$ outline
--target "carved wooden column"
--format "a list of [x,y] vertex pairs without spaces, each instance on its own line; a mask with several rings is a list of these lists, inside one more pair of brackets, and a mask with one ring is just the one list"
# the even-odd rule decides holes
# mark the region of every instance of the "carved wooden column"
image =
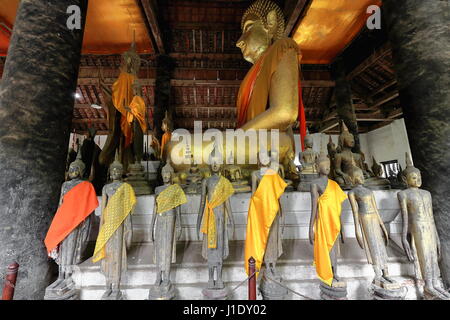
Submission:
[[448,1],[398,0],[384,0],[383,5],[383,16],[386,23],[386,28],[392,47],[399,88],[400,97],[411,150],[415,166],[421,170],[423,181],[423,188],[431,192],[433,199],[434,216],[441,241],[443,257],[441,267],[444,279],[450,285],[450,141],[450,61],[448,53],[450,52],[450,5]]
[[[22,0],[19,5],[0,89],[0,175],[1,179],[0,206],[0,266],[5,266],[11,261],[17,261],[21,266],[21,273],[16,285],[15,299],[42,299],[52,274],[43,241],[58,204],[61,184],[64,179],[65,161],[67,155],[74,101],[74,93],[76,88],[87,5],[87,0]],[[67,12],[68,6],[77,5],[81,10],[81,30],[68,30],[67,21],[70,16]]]
[[335,80],[335,90],[334,92],[336,101],[337,109],[337,113],[340,120],[344,121],[350,133],[354,134],[355,143],[354,152],[358,152],[360,149],[360,144],[359,137],[357,120],[352,100],[352,93],[349,81],[346,78],[346,74],[347,74],[344,61],[342,58],[338,58],[333,65],[333,76]]

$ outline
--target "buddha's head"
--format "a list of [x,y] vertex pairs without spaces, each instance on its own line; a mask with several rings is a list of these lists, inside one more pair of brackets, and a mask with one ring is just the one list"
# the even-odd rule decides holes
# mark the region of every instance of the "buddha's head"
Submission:
[[402,173],[404,182],[406,183],[408,187],[416,188],[420,188],[422,184],[422,182],[420,170],[415,167],[414,167],[411,156],[407,153],[406,154],[406,160],[407,166],[405,169]]
[[258,59],[267,49],[273,42],[283,37],[285,26],[284,16],[282,11],[277,4],[269,0],[255,0],[245,12],[242,18],[241,24],[242,34],[235,45],[241,49],[245,60],[251,63],[255,63]]
[[322,153],[316,158],[316,160],[315,165],[317,169],[317,170],[320,174],[328,176],[330,172],[330,160],[326,154]]
[[85,165],[81,159],[81,152],[78,152],[76,160],[70,164],[68,172],[69,179],[73,179],[80,178],[83,176],[85,168]]
[[209,161],[210,165],[210,168],[213,173],[217,173],[221,170],[223,162],[223,158],[222,154],[219,150],[219,148],[215,145],[213,150],[210,155]]
[[174,174],[174,170],[170,164],[170,162],[168,162],[162,169],[161,173],[163,182],[166,184],[170,183],[172,179],[172,175]]
[[123,166],[119,160],[118,152],[116,151],[115,159],[113,163],[111,164],[109,168],[109,172],[110,176],[113,181],[118,181],[122,179],[123,175]]
[[344,122],[343,125],[343,130],[340,136],[339,137],[339,144],[342,149],[345,148],[352,148],[355,146],[355,142],[353,134],[350,133]]
[[171,121],[169,117],[167,110],[165,113],[165,117],[162,122],[162,127],[160,128],[164,131],[162,132],[167,132],[171,131]]
[[305,147],[308,149],[312,149],[313,147],[313,138],[309,133],[305,136],[304,143],[305,143]]

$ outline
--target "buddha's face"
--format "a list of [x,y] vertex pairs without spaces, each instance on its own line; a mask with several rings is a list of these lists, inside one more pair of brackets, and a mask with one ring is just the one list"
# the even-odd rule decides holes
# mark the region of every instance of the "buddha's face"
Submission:
[[116,168],[112,168],[110,174],[111,177],[113,181],[120,180],[122,177],[123,173],[123,169],[115,167]]
[[265,27],[263,23],[260,19],[253,15],[249,15],[248,19],[245,22],[243,28],[241,37],[237,40],[236,46],[240,48],[242,52],[244,59],[249,62],[253,64],[258,60],[261,55],[265,52],[270,45],[272,39],[269,34],[269,30]]
[[170,182],[171,178],[171,172],[169,171],[163,171],[162,174],[162,178],[164,183],[166,184]]
[[304,140],[306,148],[310,148],[309,149],[313,148],[313,140],[310,138],[305,138],[305,140]]
[[421,174],[418,172],[412,172],[407,175],[407,183],[409,187],[414,187],[418,188],[422,185]]
[[167,132],[168,131],[168,127],[166,123],[164,121],[162,124],[161,130],[162,128],[163,132]]
[[317,165],[317,169],[319,173],[324,175],[328,176],[330,172],[330,161],[328,160],[322,160],[324,161],[320,161]]
[[355,144],[354,138],[352,134],[348,134],[344,136],[344,144],[346,147],[353,148]]
[[220,171],[221,166],[218,160],[212,160],[211,164],[211,168],[212,172],[216,173]]
[[75,179],[81,176],[81,171],[79,167],[75,165],[71,165],[69,168],[68,174],[70,179]]

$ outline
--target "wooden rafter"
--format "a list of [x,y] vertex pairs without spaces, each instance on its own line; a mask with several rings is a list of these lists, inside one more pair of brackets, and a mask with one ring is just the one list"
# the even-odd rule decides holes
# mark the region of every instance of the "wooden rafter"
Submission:
[[[286,8],[288,11],[289,3],[292,7],[291,12],[285,12],[285,14],[288,18],[286,23],[285,34],[286,36],[290,36],[293,31],[295,30],[295,26],[299,24],[305,15],[308,9],[312,2],[312,0],[295,0],[293,1],[288,1],[286,4]],[[296,3],[291,3],[294,2]]]
[[165,54],[166,52],[163,40],[162,39],[162,35],[161,30],[159,26],[154,2],[151,0],[136,0],[141,4],[143,11],[143,15],[146,19],[147,22],[150,27],[151,34],[149,34],[150,38],[153,39],[154,45],[155,50],[157,50],[159,54]]

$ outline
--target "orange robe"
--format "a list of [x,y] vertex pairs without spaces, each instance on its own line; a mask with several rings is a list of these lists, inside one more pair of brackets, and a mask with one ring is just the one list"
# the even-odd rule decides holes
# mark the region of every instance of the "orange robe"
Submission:
[[49,254],[53,250],[76,228],[98,207],[98,201],[94,187],[90,182],[85,181],[80,183],[71,189],[63,196],[63,200],[54,217],[45,239],[44,241]]
[[335,243],[341,230],[341,226],[340,219],[342,202],[347,198],[347,196],[335,181],[328,179],[328,183],[324,193],[318,198],[318,215],[314,227],[315,238],[314,243],[314,262],[318,276],[322,281],[331,286],[333,278],[333,274],[330,256],[329,254]]
[[128,111],[124,108],[129,107],[133,99],[133,90],[132,86],[134,81],[137,78],[132,74],[121,71],[118,78],[112,87],[112,100],[113,104],[117,110],[121,113],[121,129],[125,137],[125,148],[131,143],[132,139],[132,132],[131,127],[127,120],[127,115]]
[[164,149],[167,143],[170,142],[172,135],[172,133],[170,132],[165,132],[162,137],[160,153],[160,156],[161,160],[164,160],[163,157],[165,154]]

